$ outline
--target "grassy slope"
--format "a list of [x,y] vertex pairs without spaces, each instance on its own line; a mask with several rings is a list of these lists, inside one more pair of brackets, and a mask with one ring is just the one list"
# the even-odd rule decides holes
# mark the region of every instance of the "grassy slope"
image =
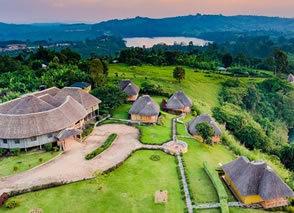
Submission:
[[[160,151],[138,151],[120,167],[105,177],[99,177],[94,181],[86,181],[32,193],[22,195],[17,197],[22,201],[21,206],[9,211],[3,207],[0,208],[0,212],[10,212],[8,213],[27,212],[33,208],[43,208],[44,212],[61,212],[65,213],[74,212],[85,212],[89,213],[93,212],[117,212],[121,213],[126,212],[156,212],[160,213],[165,212],[183,212],[184,204],[181,198],[175,165],[174,157],[168,155]],[[158,189],[168,190],[168,204],[154,204],[154,194]],[[153,154],[160,155],[160,161],[152,161],[148,158]]]
[[[52,152],[54,153],[48,152],[40,152],[36,153],[21,154],[20,156],[7,157],[0,159],[0,177],[11,175],[28,170],[39,165],[40,164],[45,162],[53,158],[59,154],[61,152]],[[14,172],[14,167],[18,168],[16,172]],[[42,158],[42,161],[40,162],[39,158]]]
[[209,77],[205,77],[205,73],[199,73],[193,72],[193,70],[189,68],[186,68],[186,80],[179,84],[173,78],[173,66],[161,67],[152,66],[146,65],[138,67],[134,66],[129,68],[127,65],[115,64],[117,65],[110,65],[109,74],[109,78],[115,79],[115,73],[119,73],[119,78],[129,78],[133,80],[136,84],[141,85],[145,81],[146,81],[145,77],[147,77],[147,81],[163,87],[168,91],[172,93],[178,90],[183,90],[191,97],[194,102],[198,102],[204,111],[209,111],[210,106],[214,106],[218,105],[217,96],[221,89],[221,85],[218,83],[223,81],[225,77],[221,76],[222,79],[213,79]]
[[[219,163],[223,163],[221,164],[227,163],[234,159],[233,154],[228,151],[221,145],[215,145],[212,147],[206,145],[193,139],[180,138],[180,140],[184,141],[188,143],[188,152],[183,155],[183,157],[186,163],[186,170],[189,177],[191,183],[191,187],[195,197],[196,203],[205,203],[218,202],[218,197],[214,187],[208,176],[206,174],[203,168],[203,162],[206,161],[212,166],[217,169]],[[233,201],[235,199],[230,195],[229,200]]]

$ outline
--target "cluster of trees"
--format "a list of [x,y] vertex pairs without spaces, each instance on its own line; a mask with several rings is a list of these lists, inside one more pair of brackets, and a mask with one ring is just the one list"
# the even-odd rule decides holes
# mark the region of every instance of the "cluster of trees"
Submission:
[[122,50],[118,58],[120,62],[132,65],[140,65],[145,63],[155,65],[183,65],[198,69],[207,70],[217,70],[218,67],[223,66],[227,68],[232,67],[239,70],[243,75],[258,75],[256,69],[268,70],[276,73],[277,75],[281,73],[294,72],[294,64],[288,62],[288,55],[280,49],[274,48],[269,49],[266,57],[258,57],[248,56],[240,51],[237,53],[230,53],[230,50],[221,45],[215,43],[202,47],[197,47],[192,44],[188,46],[174,45],[175,46],[157,45],[150,49],[140,48],[131,48]]
[[107,64],[104,60],[97,58],[93,58],[82,60],[80,54],[67,48],[58,52],[41,47],[35,52],[23,52],[14,57],[10,56],[0,56],[0,89],[1,101],[4,102],[16,98],[22,93],[28,93],[39,89],[40,85],[45,85],[49,87],[55,86],[60,87],[71,86],[74,82],[81,81],[90,82],[94,88],[105,84],[108,72]]
[[234,135],[250,149],[260,149],[266,152],[279,156],[288,168],[294,169],[294,162],[287,160],[294,158],[294,152],[291,152],[292,148],[288,143],[288,129],[294,127],[294,89],[289,82],[276,78],[271,78],[259,83],[245,83],[238,80],[230,80],[225,82],[223,89],[220,95],[220,100],[223,106],[213,109],[214,117],[221,123],[225,123],[227,128],[234,133]]

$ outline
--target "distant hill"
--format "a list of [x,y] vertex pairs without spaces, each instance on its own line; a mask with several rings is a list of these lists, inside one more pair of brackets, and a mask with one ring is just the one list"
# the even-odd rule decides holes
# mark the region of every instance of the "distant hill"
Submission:
[[112,20],[94,24],[60,24],[54,23],[50,24],[35,24],[21,25],[0,23],[0,40],[46,40],[51,39],[56,41],[63,40],[73,41],[82,40],[86,38],[94,38],[106,34],[112,34],[124,37],[136,37],[173,36],[177,36],[210,37],[215,38],[210,33],[219,33],[217,34],[232,32],[236,34],[240,33],[251,34],[294,36],[294,18],[269,17],[261,16],[233,16],[211,15],[202,15],[198,14],[194,15],[156,19],[139,17],[120,20]]

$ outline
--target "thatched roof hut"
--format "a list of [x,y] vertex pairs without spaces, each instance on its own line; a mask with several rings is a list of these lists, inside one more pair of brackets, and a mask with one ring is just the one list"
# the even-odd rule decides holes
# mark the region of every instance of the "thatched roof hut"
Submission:
[[62,89],[53,97],[56,99],[61,102],[64,102],[64,100],[67,96],[71,96],[73,98],[81,104],[87,110],[94,106],[102,102],[97,98],[91,95],[80,88],[74,87],[66,87]]
[[182,109],[186,107],[192,107],[192,102],[190,98],[183,92],[182,91],[178,91],[170,97],[167,103],[167,109]]
[[64,140],[70,137],[75,137],[73,136],[81,135],[82,133],[82,131],[78,129],[74,128],[69,128],[65,129],[59,133],[56,137],[58,140]]
[[222,168],[227,176],[241,195],[244,197],[255,195],[259,195],[262,199],[264,201],[276,199],[278,198],[293,197],[293,192],[289,186],[263,161],[259,161],[251,162],[245,157],[241,157],[235,160],[234,160],[229,163],[222,166]]
[[129,112],[129,114],[135,114],[149,116],[158,115],[160,111],[160,108],[158,104],[148,95],[143,95],[135,102],[134,103],[131,108]]
[[84,118],[87,114],[87,112],[83,106],[77,102],[73,97],[67,96],[62,104],[57,107],[55,107],[36,97],[32,95],[28,95],[28,96],[4,103],[0,105],[0,138],[11,139],[19,139],[42,135],[50,133],[59,131],[72,126],[77,122]]
[[288,76],[288,81],[292,83],[294,83],[294,75],[290,74]]
[[200,122],[205,122],[212,126],[215,132],[216,137],[217,136],[221,136],[222,135],[222,131],[221,130],[216,123],[212,118],[212,117],[207,114],[202,114],[198,116],[190,121],[189,124],[188,131],[189,129],[190,134],[194,135],[198,134],[197,130],[196,129],[197,124],[202,123]]
[[120,89],[124,91],[128,96],[135,96],[139,94],[140,88],[136,85],[130,80],[121,80],[119,85]]

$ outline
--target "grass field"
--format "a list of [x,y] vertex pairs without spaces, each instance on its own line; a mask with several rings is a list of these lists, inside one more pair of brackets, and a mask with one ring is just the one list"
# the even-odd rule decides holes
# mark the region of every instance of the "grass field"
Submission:
[[[218,196],[212,183],[203,168],[203,162],[206,161],[213,167],[215,168],[219,167],[217,163],[227,163],[234,159],[234,156],[221,145],[215,145],[211,147],[193,139],[180,138],[180,140],[187,142],[188,146],[188,152],[183,155],[183,159],[185,160],[186,164],[186,171],[190,181],[192,191],[193,191],[196,203],[205,203],[218,202],[219,200]],[[229,201],[234,201],[233,197],[229,192]]]
[[113,109],[112,116],[113,118],[124,119],[129,119],[129,115],[128,113],[132,105],[130,104],[124,104],[118,107],[114,110]]
[[[22,195],[17,197],[21,201],[21,205],[13,210],[9,210],[4,207],[0,208],[0,212],[19,213],[29,212],[30,209],[37,208],[43,208],[44,212],[52,213],[59,212],[65,213],[80,212],[94,213],[101,212],[123,213],[134,212],[147,213],[159,212],[157,213],[183,212],[184,208],[184,204],[181,198],[179,184],[175,167],[175,158],[160,151],[138,151],[120,167],[105,177],[99,177],[94,181],[86,181]],[[164,204],[154,204],[154,192],[160,189],[168,191],[168,203]],[[160,155],[160,161],[153,161],[149,159],[151,155]]]
[[[54,153],[49,152],[45,152],[41,152],[33,153],[21,154],[18,156],[14,156],[10,157],[0,158],[0,177],[7,176],[22,172],[33,168],[39,165],[40,164],[45,162],[53,158],[59,154],[61,152],[52,152]],[[13,167],[17,167],[16,171]],[[42,161],[39,160],[42,159]]]

